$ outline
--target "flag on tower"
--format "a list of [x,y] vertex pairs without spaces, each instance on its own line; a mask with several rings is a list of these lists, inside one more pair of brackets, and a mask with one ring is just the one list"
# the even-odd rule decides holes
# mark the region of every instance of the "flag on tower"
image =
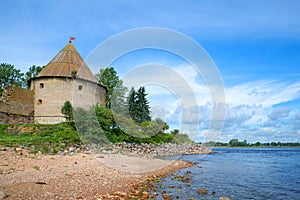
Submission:
[[73,43],[71,42],[76,39],[75,37],[70,36],[70,37],[69,43]]

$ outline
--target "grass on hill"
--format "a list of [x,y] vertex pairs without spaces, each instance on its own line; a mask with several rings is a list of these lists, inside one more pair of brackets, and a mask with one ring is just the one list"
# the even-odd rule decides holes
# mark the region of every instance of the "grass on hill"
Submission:
[[66,123],[61,123],[53,125],[31,124],[0,124],[0,146],[5,147],[16,147],[18,146],[33,147],[33,150],[40,151],[44,153],[48,153],[52,150],[54,154],[59,148],[63,148],[77,144],[80,144],[81,142],[79,135],[72,124]]
[[[50,152],[56,154],[58,150],[62,151],[68,147],[81,145],[85,137],[81,135],[81,138],[76,129],[74,124],[65,122],[66,123],[54,124],[0,124],[0,147],[12,147],[16,148],[22,146],[23,146],[36,152],[40,151],[43,153],[48,153]],[[113,143],[117,143],[126,141],[132,143],[152,143],[156,145],[169,142],[176,143],[192,142],[187,135],[181,134],[177,134],[169,133],[171,134],[161,133],[161,132],[149,138],[136,138],[121,131],[117,134],[113,131],[106,135],[109,141]]]

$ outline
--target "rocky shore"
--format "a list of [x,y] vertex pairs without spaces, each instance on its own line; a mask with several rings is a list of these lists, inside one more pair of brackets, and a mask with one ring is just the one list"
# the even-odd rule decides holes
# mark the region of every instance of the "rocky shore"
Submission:
[[64,155],[59,155],[31,154],[28,150],[22,149],[16,151],[10,148],[1,148],[0,155],[0,199],[129,199],[140,199],[145,197],[150,198],[147,187],[142,187],[147,180],[157,179],[162,175],[167,174],[192,165],[192,163],[177,160],[175,161],[169,161],[151,158],[135,157],[117,154],[94,154],[89,151],[79,153],[71,152]]
[[108,154],[119,154],[137,157],[142,157],[159,158],[171,156],[175,156],[195,154],[206,154],[215,153],[210,149],[201,144],[191,143],[184,143],[180,144],[172,143],[166,143],[158,145],[150,144],[146,143],[140,144],[130,143],[122,142],[124,143],[113,144],[105,146],[99,146],[97,150],[99,152],[97,153]]
[[[184,143],[180,144],[172,143],[165,143],[158,145],[151,144],[145,143],[140,144],[123,142],[115,144],[112,143],[108,144],[97,144],[74,145],[68,146],[64,143],[60,143],[59,148],[53,148],[50,143],[46,143],[44,147],[39,147],[35,145],[16,145],[13,147],[1,147],[0,150],[13,150],[16,152],[22,152],[22,150],[28,150],[28,152],[32,154],[63,155],[63,156],[72,153],[87,153],[110,154],[118,154],[136,157],[163,158],[161,157],[175,156],[195,154],[210,154],[215,152],[201,144],[191,143]],[[47,151],[43,153],[43,149],[47,149]]]
[[86,145],[70,146],[60,150],[55,154],[44,154],[40,152],[35,153],[23,146],[12,148],[0,148],[0,199],[128,199],[155,198],[156,193],[151,197],[147,188],[151,180],[156,180],[161,176],[192,165],[193,163],[177,160],[163,160],[158,158],[169,156],[178,156],[186,154],[201,154],[214,153],[211,150],[199,144],[192,144],[188,143],[180,144],[174,144],[170,143],[158,145],[146,144],[118,143],[120,144],[98,145]]

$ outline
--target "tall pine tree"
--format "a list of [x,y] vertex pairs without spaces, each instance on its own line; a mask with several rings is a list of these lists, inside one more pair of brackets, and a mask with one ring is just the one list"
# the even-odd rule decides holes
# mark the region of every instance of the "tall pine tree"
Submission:
[[151,121],[150,110],[149,102],[146,97],[149,94],[146,94],[145,89],[144,87],[140,87],[137,92],[132,87],[128,97],[128,104],[129,114],[131,118],[135,121],[140,124],[143,122],[146,122]]
[[135,106],[136,108],[136,93],[134,89],[134,87],[132,87],[129,93],[129,95],[127,99],[127,102],[129,115],[135,122],[137,119],[137,114]]
[[139,116],[138,115],[138,120],[137,120],[139,123],[151,121],[150,113],[150,109],[149,102],[146,97],[149,94],[146,94],[145,89],[144,87],[140,87],[137,93],[137,101],[136,103]]

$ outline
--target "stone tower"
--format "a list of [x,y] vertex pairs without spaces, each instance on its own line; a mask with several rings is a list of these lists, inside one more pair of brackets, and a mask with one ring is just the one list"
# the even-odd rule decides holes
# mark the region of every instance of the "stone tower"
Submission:
[[96,104],[103,105],[105,104],[105,100],[106,88],[103,86],[98,84],[96,79],[78,52],[70,41],[46,66],[38,75],[38,76],[30,80],[30,87],[34,94],[34,122],[36,123],[51,124],[64,122],[65,118],[61,112],[62,107],[66,101],[70,101],[74,107],[81,107],[87,109]]

